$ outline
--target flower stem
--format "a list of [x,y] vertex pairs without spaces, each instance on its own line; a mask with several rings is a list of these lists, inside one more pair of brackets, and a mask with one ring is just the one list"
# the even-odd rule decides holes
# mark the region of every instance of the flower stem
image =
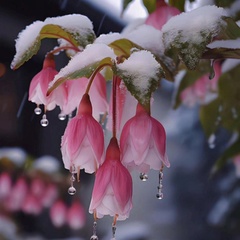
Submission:
[[116,111],[117,106],[115,105],[117,104],[116,101],[116,95],[117,81],[117,77],[115,76],[113,77],[112,90],[112,136],[116,138]]

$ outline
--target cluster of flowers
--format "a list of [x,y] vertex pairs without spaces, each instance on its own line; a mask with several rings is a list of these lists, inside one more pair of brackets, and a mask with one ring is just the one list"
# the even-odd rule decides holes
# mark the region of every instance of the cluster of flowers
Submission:
[[44,209],[49,209],[49,216],[52,222],[55,227],[60,227],[66,224],[73,230],[80,229],[84,226],[85,222],[85,213],[83,208],[79,200],[75,200],[70,206],[67,206],[64,200],[60,198],[58,190],[56,183],[50,181],[46,182],[40,177],[28,177],[23,174],[15,179],[14,181],[10,175],[10,172],[6,170],[0,174],[0,186],[1,214],[5,215],[10,213],[23,212],[24,214],[36,216],[40,215]]

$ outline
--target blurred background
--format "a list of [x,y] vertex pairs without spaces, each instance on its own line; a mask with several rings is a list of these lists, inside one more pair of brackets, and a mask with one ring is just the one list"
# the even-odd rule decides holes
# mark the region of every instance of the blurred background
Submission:
[[[34,240],[49,239],[89,239],[92,234],[93,217],[88,213],[88,205],[90,200],[94,177],[86,174],[82,174],[80,183],[76,183],[77,195],[69,196],[67,190],[70,185],[70,173],[62,167],[60,148],[60,141],[67,123],[58,119],[59,109],[48,112],[49,126],[43,129],[40,124],[40,117],[34,114],[35,105],[27,101],[29,84],[34,75],[40,71],[46,50],[55,45],[54,41],[43,42],[40,52],[18,70],[14,71],[10,69],[10,64],[15,53],[15,40],[19,32],[34,21],[65,14],[78,13],[88,16],[93,23],[96,34],[119,32],[133,19],[146,17],[146,12],[138,0],[131,5],[120,19],[121,1],[65,0],[24,0],[20,1],[12,0],[0,0],[0,240],[9,239],[15,240],[24,239]],[[158,181],[158,173],[150,172],[148,181],[142,183],[137,173],[133,173],[134,185],[134,207],[128,220],[117,223],[117,240],[200,240],[204,239],[219,240],[240,240],[240,183],[235,167],[232,163],[227,164],[222,171],[215,175],[211,175],[211,169],[226,143],[229,134],[224,131],[218,131],[215,146],[210,148],[202,130],[199,120],[197,107],[189,109],[183,106],[176,110],[172,110],[171,96],[173,92],[173,85],[163,80],[161,88],[155,94],[155,98],[158,103],[153,105],[153,116],[160,120],[166,129],[167,135],[167,150],[171,165],[171,169],[165,169],[163,183],[164,199],[159,201],[156,197]],[[98,230],[99,240],[111,239],[111,225],[112,219],[106,217],[98,222]],[[59,57],[58,63],[60,67],[66,64],[67,59]],[[69,216],[75,219],[75,223],[71,222]],[[23,208],[18,207],[19,203],[24,204]]]

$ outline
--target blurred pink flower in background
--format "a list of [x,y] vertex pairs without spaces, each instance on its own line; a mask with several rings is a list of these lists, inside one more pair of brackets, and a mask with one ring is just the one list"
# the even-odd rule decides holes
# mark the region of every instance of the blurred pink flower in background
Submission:
[[22,211],[26,213],[27,214],[31,214],[36,215],[40,214],[40,213],[42,210],[42,205],[39,198],[30,192],[29,192],[23,202],[22,207]]
[[12,181],[10,176],[9,173],[5,172],[3,172],[2,174],[1,172],[0,179],[0,200],[3,200],[10,194],[12,185]]
[[206,74],[201,77],[197,80],[190,86],[185,89],[181,92],[180,97],[183,103],[184,104],[191,107],[195,105],[196,103],[205,104],[212,100],[213,100],[213,98],[217,96],[216,94],[218,89],[217,84],[218,86],[218,80],[221,74],[221,66],[219,62],[214,63],[214,70],[215,74],[214,78],[210,80],[209,78],[209,74]]
[[62,200],[59,200],[55,202],[50,209],[50,217],[52,222],[55,227],[61,227],[66,223],[67,215],[67,208],[65,204]]
[[172,17],[181,13],[177,8],[169,6],[163,0],[162,3],[157,7],[155,11],[148,16],[145,22],[145,24],[150,25],[159,30],[161,30],[163,25]]
[[70,228],[72,228],[74,230],[81,229],[85,224],[86,220],[85,211],[79,200],[75,200],[72,204],[67,211],[67,222]]
[[5,204],[7,208],[8,209],[12,211],[17,211],[21,209],[24,202],[28,193],[28,186],[26,180],[22,177],[20,177],[16,182],[12,188],[10,193]]

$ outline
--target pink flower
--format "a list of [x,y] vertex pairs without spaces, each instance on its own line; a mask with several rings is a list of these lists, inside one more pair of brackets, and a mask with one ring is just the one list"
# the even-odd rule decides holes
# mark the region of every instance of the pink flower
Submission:
[[58,196],[58,194],[57,187],[53,184],[49,184],[49,185],[45,187],[45,190],[42,196],[41,201],[42,205],[45,207],[50,207],[54,201],[55,201]]
[[[65,87],[66,89],[67,94],[67,98],[63,105],[61,106],[60,107],[63,113],[67,115],[68,114],[75,110],[78,106],[86,90],[89,79],[83,77],[78,79],[70,80],[66,81]],[[90,89],[89,93],[93,107],[93,117],[97,120],[99,120],[99,114],[107,112],[108,108],[107,98],[106,87],[106,81],[103,76],[99,73],[95,75],[95,77]]]
[[[116,111],[117,111],[116,115],[117,117],[116,121],[117,132],[120,132],[125,124],[130,118],[134,116],[134,111],[137,105],[137,101],[131,94],[127,89],[123,81],[119,78],[117,78],[116,83],[116,105],[117,103]],[[112,130],[112,97],[114,96],[111,96],[110,101],[108,122],[107,123],[107,129]]]
[[52,222],[55,227],[62,227],[66,222],[67,207],[66,206],[62,200],[57,200],[52,206],[50,210],[50,217]]
[[67,221],[70,227],[75,230],[80,229],[85,225],[86,219],[85,215],[85,211],[83,207],[80,203],[79,201],[74,201],[70,208],[68,209],[67,216]]
[[3,172],[0,176],[0,200],[3,200],[4,199],[11,193],[12,181],[9,174],[5,172]]
[[27,214],[31,214],[36,215],[40,214],[40,213],[42,210],[42,206],[40,201],[39,198],[38,198],[31,193],[28,193],[23,203],[22,208],[23,212],[25,212]]
[[148,173],[149,169],[160,170],[162,163],[169,167],[170,164],[166,155],[166,135],[164,127],[156,119],[152,118],[146,110],[138,103],[136,115],[127,122],[124,127],[121,134],[120,141],[120,148],[122,152],[122,162],[127,168],[132,169],[136,169],[144,173]]
[[132,207],[132,180],[131,176],[126,168],[122,164],[120,160],[120,150],[116,138],[112,138],[107,149],[106,154],[106,159],[97,172],[90,205],[89,210],[90,213],[94,213],[95,217],[100,218],[106,215],[114,216],[121,220],[125,220],[129,215],[129,213]]
[[64,86],[62,85],[57,88],[48,96],[46,95],[49,85],[49,83],[53,80],[54,76],[58,73],[55,68],[55,62],[52,55],[48,54],[44,61],[42,70],[33,78],[30,84],[29,93],[29,101],[31,101],[37,104],[37,105],[42,104],[45,106],[46,110],[51,110],[55,108],[56,104],[59,105],[63,105],[64,102],[66,98],[66,92]]
[[13,187],[10,194],[9,195],[8,199],[7,197],[6,206],[7,208],[12,211],[16,211],[21,209],[27,195],[28,189],[28,187],[25,179],[23,178],[19,178]]
[[180,14],[180,12],[177,8],[169,6],[165,3],[162,4],[156,8],[156,10],[148,16],[145,22],[145,24],[150,25],[157,29],[161,30],[163,25],[172,17],[176,15]]
[[77,115],[72,119],[70,121],[67,126],[64,134],[62,140],[61,148],[64,165],[66,169],[71,169],[73,166],[76,167],[75,172],[81,169],[85,169],[85,172],[90,173],[95,172],[103,160],[104,154],[104,139],[102,127],[100,125],[92,116],[92,108],[89,96],[88,94],[84,94],[79,107]]
[[182,91],[180,95],[180,97],[183,103],[184,104],[191,107],[195,105],[196,103],[205,104],[212,100],[216,95],[217,89],[218,80],[221,74],[221,66],[217,61],[214,66],[215,75],[213,79],[209,80],[209,74],[206,74],[202,76],[202,77],[195,81],[195,83],[190,86]]

